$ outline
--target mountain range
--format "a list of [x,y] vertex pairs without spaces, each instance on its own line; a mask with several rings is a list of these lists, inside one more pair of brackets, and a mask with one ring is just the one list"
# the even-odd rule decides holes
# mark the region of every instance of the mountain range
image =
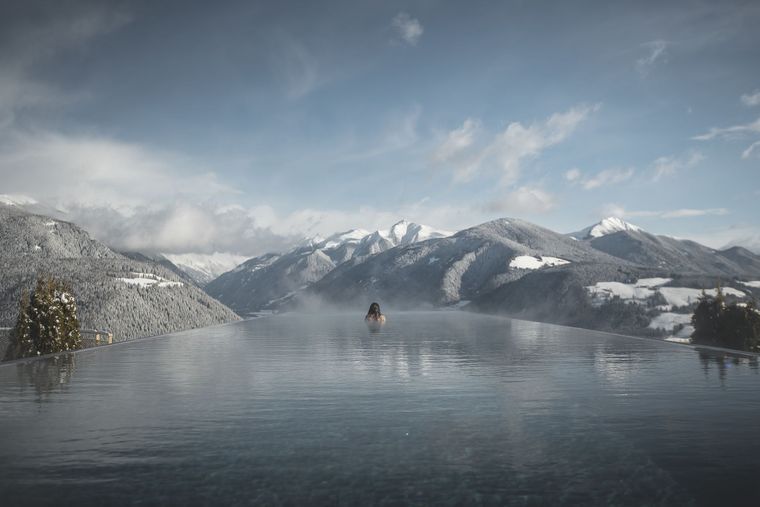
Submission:
[[760,296],[760,256],[740,246],[718,250],[691,241],[653,234],[612,216],[572,234],[562,234],[516,218],[497,219],[453,234],[403,220],[386,229],[372,232],[356,228],[324,238],[310,238],[286,252],[275,252],[248,259],[211,280],[215,274],[242,259],[227,254],[178,256],[114,251],[69,222],[29,212],[22,206],[0,204],[0,327],[13,325],[21,292],[31,288],[38,273],[52,273],[68,282],[77,294],[83,327],[112,329],[117,341],[230,321],[257,313],[327,305],[362,310],[373,300],[388,308],[455,307],[573,325],[630,332],[661,327],[671,332],[688,323],[688,313],[705,287],[709,290],[719,283],[729,298],[743,299]]
[[403,222],[384,232],[348,231],[326,239],[316,238],[284,254],[270,254],[251,259],[206,285],[207,292],[243,315],[266,310],[275,311],[331,304],[359,309],[373,300],[394,308],[444,307],[453,306],[538,320],[637,333],[654,322],[675,324],[687,322],[686,314],[699,297],[701,288],[710,289],[720,282],[728,296],[741,299],[757,295],[756,279],[760,278],[760,256],[742,248],[712,249],[695,242],[651,234],[618,218],[610,217],[573,234],[562,234],[516,218],[499,219],[452,234],[405,234],[429,228]]
[[251,314],[264,310],[278,309],[296,294],[319,280],[339,266],[349,262],[358,262],[390,249],[411,245],[421,241],[444,238],[452,233],[401,220],[386,230],[379,230],[371,233],[361,229],[355,229],[335,234],[327,238],[313,238],[285,253],[271,253],[250,259],[204,286],[206,292],[221,301],[241,315]]

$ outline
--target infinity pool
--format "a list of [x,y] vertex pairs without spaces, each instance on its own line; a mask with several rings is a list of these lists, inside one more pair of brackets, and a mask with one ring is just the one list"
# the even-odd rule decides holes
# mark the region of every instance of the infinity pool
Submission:
[[0,367],[0,497],[2,505],[127,504],[289,504],[393,505],[397,504],[592,505],[757,505],[760,500],[760,376],[756,359],[731,357],[658,341],[622,337],[577,329],[456,312],[394,313],[381,331],[372,332],[357,315],[275,316]]

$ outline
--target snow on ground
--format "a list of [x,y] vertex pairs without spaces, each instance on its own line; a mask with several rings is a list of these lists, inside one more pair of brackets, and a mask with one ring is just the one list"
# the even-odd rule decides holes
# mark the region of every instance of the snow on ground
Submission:
[[589,291],[593,298],[603,300],[610,299],[617,296],[625,300],[644,300],[654,295],[656,289],[650,286],[639,286],[636,284],[628,284],[620,282],[598,282],[593,286],[588,286],[585,288]]
[[[685,306],[696,303],[702,294],[702,290],[698,289],[677,287],[663,287],[658,290],[664,296],[668,303],[674,307]],[[733,288],[727,287],[721,289],[724,295],[731,295],[742,298],[747,296],[745,293]],[[713,297],[717,295],[717,289],[704,290],[706,294]]]
[[141,273],[132,272],[130,277],[116,279],[128,285],[143,287],[157,286],[162,288],[169,287],[182,286],[184,283],[167,280],[159,276],[148,273]]
[[129,285],[133,285],[145,287],[151,286],[157,283],[157,281],[153,279],[147,278],[118,278],[118,280]]
[[671,331],[679,324],[685,325],[690,324],[692,315],[689,314],[667,312],[659,315],[651,321],[648,327],[654,329],[663,329],[667,331]]
[[[627,284],[619,282],[599,282],[592,286],[585,287],[593,298],[600,302],[617,296],[624,300],[637,301],[643,301],[659,292],[665,299],[669,308],[685,306],[696,303],[702,294],[702,289],[698,289],[679,287],[660,287],[671,280],[667,278],[649,278],[639,280],[634,284]],[[722,288],[723,295],[730,295],[742,298],[747,296],[744,292],[730,287]],[[716,288],[704,291],[708,295],[713,296],[717,294]]]
[[665,337],[666,341],[671,341],[671,342],[688,344],[691,343],[691,335],[693,334],[694,330],[693,326],[690,323],[683,326],[679,331],[672,335],[666,338]]
[[742,281],[737,282],[740,283],[749,287],[758,288],[760,288],[760,281],[748,281],[746,282]]
[[671,278],[646,278],[637,280],[635,285],[638,287],[647,287],[651,288],[663,285],[671,281]]
[[508,267],[518,269],[529,269],[533,270],[548,266],[553,266],[569,264],[569,261],[559,258],[544,256],[529,256],[516,256],[510,263]]

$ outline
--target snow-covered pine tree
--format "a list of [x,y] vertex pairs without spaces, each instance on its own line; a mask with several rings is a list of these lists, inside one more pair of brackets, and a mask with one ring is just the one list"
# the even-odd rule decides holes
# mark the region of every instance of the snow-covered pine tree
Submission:
[[6,359],[20,358],[73,350],[81,348],[81,339],[75,299],[68,288],[64,283],[49,276],[40,276],[28,304],[22,301],[16,328],[14,330],[8,352],[14,352],[12,357],[6,355]]

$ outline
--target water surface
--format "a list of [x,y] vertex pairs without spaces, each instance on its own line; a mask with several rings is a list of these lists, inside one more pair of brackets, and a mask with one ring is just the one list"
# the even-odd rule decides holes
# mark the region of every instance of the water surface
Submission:
[[0,495],[3,505],[38,504],[347,504],[639,505],[748,505],[760,498],[760,438],[760,379],[756,360],[731,358],[674,344],[458,312],[394,314],[379,332],[371,332],[357,315],[276,316],[0,367]]

